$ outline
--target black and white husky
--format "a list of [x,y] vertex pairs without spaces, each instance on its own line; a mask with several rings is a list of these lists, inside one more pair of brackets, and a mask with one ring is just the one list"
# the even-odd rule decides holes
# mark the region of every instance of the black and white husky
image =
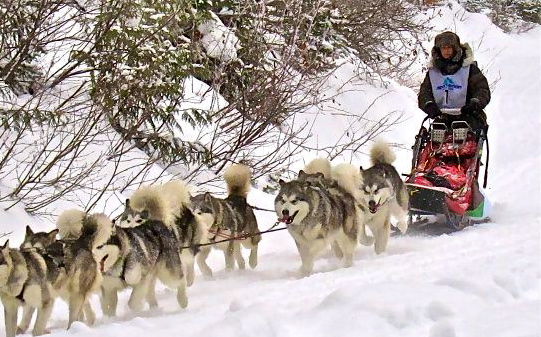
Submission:
[[189,193],[184,182],[175,179],[163,185],[155,186],[144,186],[135,191],[130,199],[126,200],[125,209],[115,226],[115,230],[108,242],[97,249],[96,255],[100,257],[104,279],[102,290],[102,309],[106,315],[114,316],[117,304],[117,291],[127,286],[133,287],[133,291],[128,304],[130,308],[137,311],[142,310],[144,298],[151,308],[157,306],[155,294],[155,284],[157,279],[170,288],[177,289],[177,301],[183,309],[189,304],[185,288],[194,282],[194,262],[199,244],[204,243],[207,231],[202,220],[197,217],[188,206],[189,202]]
[[364,244],[369,241],[364,230],[364,216],[362,208],[356,201],[360,179],[359,169],[349,164],[341,164],[331,168],[330,161],[318,158],[309,163],[305,168],[299,172],[297,179],[289,182],[280,181],[280,190],[275,200],[275,211],[278,216],[287,226],[289,232],[295,241],[301,260],[300,272],[304,277],[312,273],[315,258],[331,246],[337,257],[342,259],[345,267],[353,265],[353,255],[359,241]]
[[[209,230],[208,241],[215,242],[230,238],[237,238],[226,242],[219,242],[211,246],[224,250],[226,269],[230,270],[234,268],[235,260],[240,270],[245,268],[245,262],[241,250],[241,246],[250,249],[249,266],[254,269],[257,265],[257,255],[258,245],[261,239],[257,221],[253,209],[247,202],[247,197],[251,184],[251,171],[246,165],[234,164],[224,171],[224,178],[228,191],[228,196],[224,199],[215,197],[208,193],[200,194],[191,198],[193,211],[204,219]],[[212,276],[212,271],[205,261],[211,250],[210,246],[201,247],[201,251],[197,258],[198,265],[203,274],[208,277]]]
[[397,226],[402,233],[406,233],[408,225],[407,220],[409,196],[405,185],[396,169],[392,164],[395,159],[395,155],[386,142],[376,142],[371,149],[370,154],[372,165],[373,166],[365,170],[361,169],[362,176],[361,193],[360,192],[361,201],[367,208],[369,212],[365,212],[365,219],[366,223],[374,235],[375,243],[375,252],[379,254],[385,251],[390,233],[390,219],[392,214],[398,221]]

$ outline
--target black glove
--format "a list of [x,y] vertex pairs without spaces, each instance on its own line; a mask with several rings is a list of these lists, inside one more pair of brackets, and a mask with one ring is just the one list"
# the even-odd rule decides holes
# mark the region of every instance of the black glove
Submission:
[[461,108],[461,113],[465,115],[471,115],[480,110],[481,110],[480,104],[478,99],[476,98],[472,98],[468,103]]
[[434,119],[437,117],[442,115],[442,113],[436,103],[432,102],[428,102],[424,107],[423,111],[427,114],[429,118]]

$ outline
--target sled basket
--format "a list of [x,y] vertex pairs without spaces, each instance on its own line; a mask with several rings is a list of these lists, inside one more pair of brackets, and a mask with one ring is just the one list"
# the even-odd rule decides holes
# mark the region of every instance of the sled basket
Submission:
[[428,188],[424,186],[406,183],[406,185],[409,195],[409,209],[416,214],[422,214],[426,215],[437,214],[443,214],[447,211],[446,200],[446,196],[445,192],[436,189]]

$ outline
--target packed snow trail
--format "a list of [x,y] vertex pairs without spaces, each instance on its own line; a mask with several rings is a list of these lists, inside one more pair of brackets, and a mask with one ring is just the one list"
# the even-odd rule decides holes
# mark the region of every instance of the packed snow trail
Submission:
[[[299,258],[292,239],[286,232],[269,233],[264,236],[260,246],[259,266],[254,270],[225,272],[222,252],[213,250],[208,262],[215,272],[215,278],[207,281],[199,274],[193,286],[188,289],[189,305],[186,310],[178,309],[174,294],[159,286],[158,297],[161,310],[141,312],[139,317],[126,310],[129,290],[122,293],[119,305],[119,317],[114,319],[100,317],[94,327],[89,328],[79,323],[69,331],[65,331],[67,310],[65,304],[57,303],[51,324],[55,336],[71,335],[84,336],[144,336],[151,330],[152,336],[219,336],[224,337],[257,336],[429,336],[433,337],[458,336],[522,336],[520,332],[536,331],[539,322],[532,309],[539,304],[539,235],[537,219],[529,218],[520,222],[490,223],[475,226],[453,234],[434,237],[391,237],[387,253],[377,256],[371,247],[360,247],[357,252],[354,267],[342,268],[337,260],[330,252],[316,261],[314,275],[298,279]],[[499,316],[505,316],[505,321],[493,322]],[[99,306],[97,299],[93,299],[94,309]]]

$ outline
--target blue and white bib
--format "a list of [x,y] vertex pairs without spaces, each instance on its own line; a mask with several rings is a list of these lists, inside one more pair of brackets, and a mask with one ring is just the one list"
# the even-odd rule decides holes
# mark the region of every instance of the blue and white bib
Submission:
[[433,95],[436,103],[440,109],[445,108],[451,109],[454,108],[462,108],[466,103],[468,81],[470,66],[460,68],[456,73],[449,75],[443,75],[437,68],[431,68],[429,71],[429,75],[432,87]]

